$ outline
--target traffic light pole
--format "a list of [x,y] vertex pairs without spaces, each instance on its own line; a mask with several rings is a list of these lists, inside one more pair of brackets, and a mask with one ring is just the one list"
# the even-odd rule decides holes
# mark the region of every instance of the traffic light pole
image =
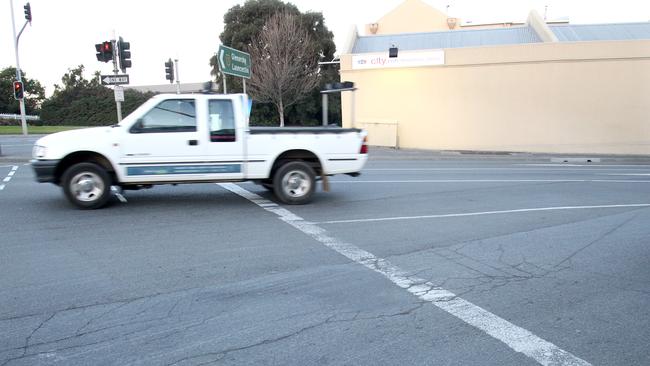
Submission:
[[[12,21],[12,27],[14,39],[15,52],[16,62],[16,81],[22,81],[22,77],[19,62],[19,58],[18,45],[20,36],[24,30],[28,22],[25,22],[20,32],[16,35],[15,21],[14,16],[13,0],[10,0],[11,15]],[[26,119],[26,113],[25,108],[24,97],[18,100],[20,105],[21,118],[22,134],[27,135],[28,133]]]
[[[112,45],[114,70],[113,71],[116,76],[119,74],[118,64],[117,59],[117,44],[116,40],[111,40]],[[116,100],[117,117],[118,123],[121,122],[122,119],[121,102]]]
[[179,74],[178,67],[178,59],[175,59],[174,62],[175,71],[176,83],[177,94],[179,94],[181,93],[180,88]]

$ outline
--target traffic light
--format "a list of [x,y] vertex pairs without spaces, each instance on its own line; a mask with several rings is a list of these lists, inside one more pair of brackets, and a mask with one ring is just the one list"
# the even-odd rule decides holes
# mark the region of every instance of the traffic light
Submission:
[[16,100],[20,100],[24,98],[24,93],[23,82],[21,81],[14,81],[13,83],[14,97]]
[[111,41],[105,41],[99,44],[95,44],[96,52],[97,52],[96,56],[98,61],[103,62],[108,62],[113,60],[113,46]]
[[166,62],[165,63],[166,79],[170,81],[170,83],[173,83],[174,79],[174,66],[172,61],[171,58]]
[[31,23],[32,19],[31,8],[31,6],[29,2],[25,5],[24,4],[24,9],[25,19],[29,22]]
[[131,55],[130,48],[130,43],[123,40],[123,38],[119,37],[118,45],[119,55],[119,61],[120,69],[125,73],[127,68],[129,68],[133,65],[130,59]]

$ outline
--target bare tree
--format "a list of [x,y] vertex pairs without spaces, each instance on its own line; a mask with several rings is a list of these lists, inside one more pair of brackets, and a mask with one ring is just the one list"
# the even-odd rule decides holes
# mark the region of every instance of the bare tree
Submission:
[[280,126],[284,127],[284,113],[285,109],[301,100],[317,87],[319,82],[318,69],[318,61],[319,55],[317,46],[308,33],[300,23],[297,16],[284,12],[279,12],[272,16],[266,23],[263,29],[253,41],[249,48],[252,60],[252,75],[250,81],[250,93],[253,97],[261,102],[269,102],[274,104],[280,117]]

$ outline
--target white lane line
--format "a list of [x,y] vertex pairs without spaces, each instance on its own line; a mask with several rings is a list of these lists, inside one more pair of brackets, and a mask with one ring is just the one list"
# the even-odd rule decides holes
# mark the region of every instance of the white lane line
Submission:
[[270,212],[278,215],[280,219],[326,246],[353,261],[381,274],[398,286],[406,290],[420,299],[429,302],[466,323],[479,329],[496,339],[502,342],[515,351],[522,353],[543,365],[562,365],[573,366],[591,364],[583,360],[547,341],[538,337],[529,331],[517,326],[498,316],[466,300],[447,290],[415,276],[410,276],[404,271],[385,260],[353,245],[339,240],[330,235],[326,230],[263,198],[258,195],[231,183],[221,183],[220,186],[252,202]]
[[502,167],[487,168],[483,167],[479,168],[364,168],[363,171],[523,171],[521,172],[537,171],[541,172],[556,171],[582,172],[587,171],[598,171],[617,170],[621,171],[640,170],[649,170],[650,167],[642,168],[634,168],[612,169],[607,167],[597,168],[592,166],[588,166],[583,169],[570,169],[559,167],[554,169],[542,168],[512,168]]
[[[18,169],[18,166],[14,165],[12,165],[12,168],[8,174],[2,181],[2,182],[7,183],[10,181]],[[6,186],[6,184],[0,184],[0,192],[2,189],[3,191]]]
[[480,179],[476,180],[456,179],[450,179],[448,180],[332,180],[331,183],[351,183],[355,184],[366,183],[650,183],[650,180],[620,180],[598,179]]
[[539,164],[512,164],[519,166],[528,166],[551,167],[588,167],[593,168],[597,166],[600,167],[629,167],[646,168],[650,168],[650,165],[644,164],[606,164],[602,165],[594,164],[570,164],[554,163],[556,164],[548,163],[541,163]]
[[545,211],[591,209],[625,208],[635,208],[650,207],[650,203],[640,203],[638,204],[625,204],[603,205],[579,206],[570,206],[548,207],[522,209],[504,210],[493,211],[473,212],[466,213],[444,214],[411,216],[407,216],[361,219],[339,220],[335,220],[318,222],[317,224],[332,224],[351,223],[368,222],[387,221],[406,220],[423,219],[442,218],[457,217],[476,216],[500,214],[519,213],[528,212]]
[[600,174],[598,175],[616,176],[650,176],[650,173],[615,173],[617,174],[611,173],[607,173],[609,174]]

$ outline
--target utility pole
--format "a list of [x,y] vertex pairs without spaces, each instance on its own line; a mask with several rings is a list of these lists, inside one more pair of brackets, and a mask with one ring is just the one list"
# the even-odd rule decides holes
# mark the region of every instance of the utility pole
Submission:
[[[14,39],[15,54],[16,60],[16,79],[18,82],[22,82],[22,78],[20,66],[19,61],[19,54],[18,49],[19,39],[21,35],[28,23],[32,24],[31,23],[31,7],[28,2],[25,6],[25,13],[26,21],[17,36],[15,24],[14,13],[13,0],[10,0],[11,15],[12,21],[12,27]],[[27,135],[28,133],[26,121],[26,115],[25,108],[24,97],[19,99],[21,118],[22,134]]]

